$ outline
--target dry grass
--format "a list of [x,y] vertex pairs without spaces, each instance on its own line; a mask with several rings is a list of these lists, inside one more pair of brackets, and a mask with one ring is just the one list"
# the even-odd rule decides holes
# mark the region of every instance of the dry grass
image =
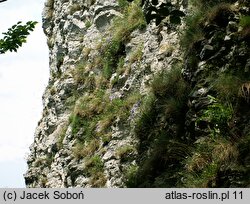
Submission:
[[72,72],[73,77],[77,84],[83,84],[85,80],[84,72],[85,73],[86,71],[86,64],[87,66],[86,62],[81,62],[83,63],[79,63]]
[[250,101],[250,82],[247,82],[242,84],[240,89],[239,91],[239,95],[244,98],[247,102],[248,104]]
[[229,168],[235,164],[238,158],[239,154],[237,147],[233,143],[222,138],[213,139],[209,137],[200,140],[197,144],[194,150],[193,154],[186,162],[186,171],[184,175],[185,181],[183,186],[190,187],[211,187],[216,186],[217,173],[221,170]]
[[220,161],[225,164],[233,162],[236,162],[238,156],[238,152],[237,148],[230,143],[225,143],[221,142],[223,143],[218,143],[217,146],[216,144],[212,153],[214,157],[213,159],[215,160],[216,159]]
[[126,145],[124,146],[120,146],[122,147],[118,148],[115,155],[122,160],[124,160],[128,159],[130,155],[134,153],[136,151],[135,147],[134,147],[130,145]]
[[106,131],[110,129],[109,128],[113,122],[115,118],[114,115],[111,114],[102,119],[98,121],[97,125],[96,126],[96,131],[98,134],[102,134]]
[[90,182],[90,183],[92,186],[93,187],[99,188],[104,187],[107,181],[107,179],[104,173],[103,172],[99,172],[97,173],[91,177]]
[[136,50],[132,53],[129,59],[130,63],[133,63],[138,61],[139,63],[142,59],[143,53],[143,45],[139,45]]
[[115,19],[113,26],[112,25],[111,30],[113,30],[113,40],[121,42],[119,41],[125,42],[129,39],[130,33],[134,30],[138,28],[142,28],[146,26],[146,23],[142,9],[139,5],[140,4],[132,2],[126,9],[122,18],[119,18]]
[[97,114],[100,114],[103,110],[104,108],[104,104],[102,102],[102,98],[97,97],[93,94],[88,94],[90,95],[86,95],[78,99],[78,100],[74,109],[74,114],[80,117],[85,118],[83,117],[89,118],[93,117]]
[[71,5],[71,6],[69,10],[69,14],[72,15],[77,11],[81,10],[81,6],[78,4],[75,4]]
[[229,20],[229,16],[233,14],[232,13],[231,5],[226,3],[222,3],[212,8],[208,13],[208,21],[211,23],[213,23],[221,27],[226,27],[228,24]]
[[85,144],[79,143],[77,143],[75,147],[73,149],[73,154],[75,158],[79,160],[80,159],[85,158],[85,157],[93,155],[98,149],[100,144],[99,140],[94,139]]
[[211,161],[208,155],[203,154],[199,153],[195,153],[190,159],[188,162],[188,164],[186,166],[187,170],[190,172],[200,171],[211,162]]
[[[218,94],[218,95],[221,100],[232,101],[238,97],[238,95],[240,84],[241,83],[240,79],[230,74],[223,74],[218,77],[217,78],[213,84],[215,89]],[[213,78],[211,77],[213,80],[214,78],[213,76]]]

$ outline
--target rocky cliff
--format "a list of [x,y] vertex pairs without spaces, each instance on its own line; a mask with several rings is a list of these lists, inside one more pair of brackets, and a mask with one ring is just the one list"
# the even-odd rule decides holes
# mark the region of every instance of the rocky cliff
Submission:
[[250,111],[249,107],[250,95],[250,52],[249,48],[250,36],[250,12],[248,0],[234,1],[218,0],[214,1],[192,0],[137,0],[131,1],[119,0],[47,0],[43,14],[43,27],[48,39],[48,44],[50,51],[50,80],[43,97],[44,111],[35,133],[35,137],[27,163],[29,167],[25,177],[27,187],[246,187],[250,185],[250,133]]

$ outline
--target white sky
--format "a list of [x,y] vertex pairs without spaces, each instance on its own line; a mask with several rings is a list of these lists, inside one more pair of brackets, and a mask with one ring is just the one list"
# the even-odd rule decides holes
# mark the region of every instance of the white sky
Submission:
[[29,36],[26,44],[15,53],[8,53],[0,55],[0,187],[25,187],[23,176],[27,168],[25,158],[29,151],[29,147],[33,141],[35,128],[39,119],[41,118],[42,106],[42,95],[46,87],[49,75],[48,55],[48,51],[46,43],[46,39],[41,28],[41,14],[45,0],[9,0],[0,4],[0,33],[4,32],[10,27],[20,21],[26,22],[30,20],[38,21],[35,31]]

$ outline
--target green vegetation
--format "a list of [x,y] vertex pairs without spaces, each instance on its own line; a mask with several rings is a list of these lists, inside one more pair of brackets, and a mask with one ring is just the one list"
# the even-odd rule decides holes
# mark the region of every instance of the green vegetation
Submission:
[[[247,144],[248,133],[240,131],[241,126],[244,130],[242,122],[241,114],[245,116],[248,111],[246,107],[249,100],[248,87],[249,76],[245,73],[244,66],[238,64],[238,69],[235,69],[235,61],[224,61],[221,57],[207,62],[203,74],[196,78],[196,86],[204,85],[208,87],[210,93],[206,97],[209,102],[199,111],[194,112],[197,114],[194,129],[190,132],[197,137],[192,146],[191,144],[192,151],[183,162],[185,170],[181,172],[183,182],[179,182],[178,185],[186,187],[225,187],[245,186],[249,180],[242,178],[250,172],[246,164],[241,162],[248,154],[245,155],[240,153],[241,146],[243,139]],[[213,41],[212,45],[214,49],[219,50],[223,43],[225,35],[222,31],[228,26],[229,19],[234,15],[231,4],[228,4],[236,1],[206,1],[206,3],[200,0],[192,1],[193,5],[198,7],[200,10],[187,19],[187,29],[182,37],[183,47],[189,61],[189,67],[198,67],[199,58],[197,50],[201,48],[200,42],[207,42],[213,35]],[[205,26],[216,25],[215,34],[210,36]],[[247,24],[247,18],[242,17],[239,24],[242,27]],[[233,34],[240,36],[243,35],[235,29]],[[226,70],[221,69],[225,64],[229,65]],[[201,9],[204,5],[206,10]],[[219,69],[224,70],[220,73]],[[237,44],[237,40],[233,43]],[[242,49],[245,49],[243,44]]]
[[210,96],[208,96],[213,104],[208,106],[203,112],[201,116],[201,117],[198,118],[197,123],[204,121],[208,124],[208,128],[210,133],[211,138],[223,137],[226,138],[230,137],[228,129],[229,129],[229,124],[233,117],[233,111],[232,104],[229,104],[225,105],[217,101],[214,97]]
[[231,5],[228,3],[231,2],[226,0],[218,1],[211,1],[193,0],[193,5],[197,6],[198,8],[186,18],[185,23],[187,26],[182,36],[181,35],[181,40],[180,44],[185,52],[187,52],[198,42],[205,39],[205,33],[204,28],[206,24],[214,24],[220,27],[226,27],[229,21],[228,18],[232,13]]
[[[139,1],[135,1],[130,4],[122,4],[123,6],[123,15],[122,17],[118,17],[114,19],[110,29],[112,32],[111,36],[109,40],[109,43],[105,45],[103,49],[104,55],[102,63],[103,67],[103,74],[106,79],[109,79],[114,72],[116,71],[118,64],[120,58],[125,55],[125,50],[124,43],[128,41],[131,33],[135,30],[145,28],[146,24],[140,3]],[[120,5],[121,3],[123,1],[120,1]]]
[[[107,96],[103,90],[97,90],[91,94],[80,97],[76,103],[74,110],[70,118],[70,122],[72,127],[72,131],[74,135],[77,135],[77,139],[81,141],[88,141],[94,138],[102,137],[107,138],[104,136],[109,135],[110,128],[114,121],[118,118],[122,122],[128,118],[130,114],[130,109],[139,99],[140,95],[135,93],[130,95],[123,99],[115,98],[117,99],[110,100]],[[79,133],[80,129],[82,132]]]
[[95,173],[103,170],[103,163],[100,157],[96,155],[92,157],[87,160],[85,164],[88,168],[87,170],[90,175],[93,173]]
[[136,165],[131,165],[128,167],[127,168],[124,173],[124,178],[125,182],[129,188],[130,185],[131,186],[136,186],[136,181],[138,169],[138,166]]
[[100,157],[96,155],[91,157],[85,162],[85,165],[88,176],[90,176],[91,179],[90,182],[93,187],[102,187],[104,186],[106,182],[106,178],[103,172],[103,169],[104,165]]
[[186,156],[189,151],[189,147],[181,137],[182,136],[187,106],[187,98],[190,91],[190,86],[182,79],[180,66],[177,63],[170,71],[166,71],[160,74],[155,79],[152,83],[152,92],[149,96],[145,98],[141,108],[141,113],[136,124],[135,131],[136,135],[140,141],[138,148],[139,156],[138,164],[139,164],[137,172],[132,174],[135,179],[132,183],[130,178],[127,184],[130,187],[161,187],[174,186],[174,183],[177,182],[178,176],[176,170],[182,166],[181,161]]
[[[106,179],[103,168],[104,164],[100,156],[105,150],[101,148],[108,144],[112,138],[112,127],[118,124],[124,128],[128,128],[127,120],[130,115],[130,111],[134,104],[140,102],[139,112],[135,119],[134,132],[138,140],[138,146],[125,145],[118,148],[115,155],[121,162],[128,163],[136,159],[136,163],[122,169],[127,187],[240,187],[249,185],[249,179],[243,179],[250,176],[249,163],[249,146],[250,142],[248,122],[250,95],[250,81],[245,53],[248,49],[244,42],[239,44],[240,48],[230,49],[232,45],[237,43],[240,38],[240,29],[231,29],[234,31],[228,31],[229,20],[234,13],[230,1],[214,1],[192,0],[193,5],[196,11],[186,18],[186,29],[182,36],[181,45],[185,55],[185,67],[192,76],[188,79],[184,78],[181,71],[183,67],[182,62],[172,65],[171,70],[164,70],[155,76],[151,84],[151,92],[143,98],[139,93],[125,93],[124,97],[111,98],[107,90],[119,87],[119,77],[122,73],[129,72],[129,65],[142,61],[143,49],[143,44],[132,51],[125,64],[125,45],[130,39],[131,33],[137,29],[142,29],[147,25],[139,1],[130,2],[123,0],[118,1],[123,16],[115,18],[111,24],[110,33],[97,45],[102,57],[97,57],[92,61],[87,59],[92,49],[88,48],[83,49],[84,60],[76,67],[73,76],[81,89],[72,100],[75,102],[70,119],[73,134],[76,140],[72,155],[79,161],[84,161],[86,173],[91,179],[91,184],[95,187],[101,187],[105,185]],[[235,24],[244,28],[249,27],[248,16],[242,16],[240,21]],[[229,40],[225,40],[228,33],[233,32]],[[207,58],[203,58],[201,52],[207,52]],[[204,44],[212,48],[206,50]],[[222,47],[226,49],[221,51]]]
[[112,33],[112,38],[114,42],[122,42],[122,43],[126,42],[129,38],[129,36],[134,30],[139,29],[145,28],[146,24],[145,19],[143,14],[142,9],[140,6],[140,1],[137,1],[133,2],[124,8],[122,17],[117,17],[114,21],[110,29],[112,30],[113,34]]
[[88,156],[90,156],[94,154],[96,150],[98,150],[100,144],[99,140],[95,139],[94,139],[90,141],[86,143],[87,142],[84,142],[78,141],[76,145],[73,149],[73,154],[75,158],[79,160],[80,159],[82,159]]
[[141,61],[143,54],[143,45],[139,45],[137,49],[132,53],[131,53],[129,61],[131,62],[129,63],[140,62]]
[[244,28],[250,27],[250,16],[242,16],[240,20],[239,25],[243,27]]
[[229,21],[229,17],[232,13],[233,12],[231,8],[231,4],[223,3],[222,3],[218,5],[209,9],[209,13],[207,13],[208,18],[208,22],[212,24],[218,25],[220,27],[225,27],[227,26]]
[[96,119],[96,116],[102,112],[104,108],[104,103],[102,103],[102,99],[104,95],[104,91],[99,91],[92,94],[83,96],[78,99],[74,108],[74,110],[70,118],[72,129],[73,134],[76,134],[83,126],[83,129],[86,128],[83,133],[86,137],[87,138],[91,137],[91,134],[94,128],[93,125],[89,119]]
[[232,3],[236,1],[237,0],[190,0],[190,3],[194,6],[198,8],[196,9],[200,9],[207,10],[205,9],[209,8],[213,7],[222,3]]
[[[94,73],[95,72],[90,73],[93,67],[97,67],[100,66],[101,62],[101,60],[98,56],[93,63],[89,62],[84,60],[77,65],[76,66],[75,70],[72,73],[74,79],[78,85],[83,85],[83,87],[88,91],[94,92],[96,89],[102,89],[106,88],[108,83],[106,79],[105,79],[103,75],[99,75]],[[87,48],[84,50],[84,54],[87,58],[88,53],[89,55],[90,50],[91,49]],[[80,97],[80,95],[77,96]]]
[[0,54],[3,54],[7,52],[7,51],[14,52],[12,51],[17,52],[17,49],[22,46],[22,44],[26,42],[27,36],[31,33],[29,32],[33,31],[37,22],[32,21],[28,21],[26,24],[22,25],[21,22],[19,22],[11,27],[12,28],[9,28],[7,32],[2,33],[4,37],[2,38],[4,39],[0,39]]
[[131,156],[136,150],[134,146],[128,145],[124,145],[126,146],[123,146],[118,149],[117,148],[116,155],[119,159],[120,157],[121,162],[127,161],[131,161],[135,158],[131,157]]
[[241,80],[237,77],[231,74],[222,74],[212,83],[214,84],[214,88],[218,94],[218,96],[221,100],[235,102],[236,98],[237,99],[239,92],[239,88],[241,85]]
[[88,20],[88,21],[85,22],[85,24],[86,28],[87,28],[91,27],[92,23],[92,22]]
[[[125,177],[127,187],[232,187],[249,186],[248,176],[250,171],[247,159],[249,155],[249,126],[244,122],[248,121],[250,94],[250,89],[248,69],[244,69],[248,55],[241,58],[244,63],[240,64],[238,59],[227,61],[230,52],[226,51],[217,58],[210,58],[202,64],[200,54],[205,43],[213,45],[214,55],[224,46],[230,50],[229,45],[224,42],[229,20],[235,14],[230,3],[234,1],[198,1],[192,1],[195,7],[205,4],[205,9],[199,9],[186,19],[187,28],[183,34],[181,44],[186,56],[185,64],[191,73],[195,73],[192,79],[192,88],[182,76],[179,65],[174,65],[170,71],[165,71],[156,76],[151,84],[152,90],[148,97],[144,97],[135,129],[135,134],[139,140],[137,166],[127,170]],[[240,27],[248,26],[247,18],[239,23]],[[241,32],[234,28],[233,34],[240,37]],[[230,45],[237,44],[237,38],[233,38]],[[248,48],[242,43],[241,49],[247,52]],[[214,31],[208,30],[214,27]],[[200,87],[206,87],[203,91]],[[201,73],[197,72],[200,68]]]
[[237,163],[238,154],[238,150],[235,145],[231,142],[225,139],[219,137],[215,138],[208,137],[204,137],[197,141],[195,145],[193,153],[187,158],[186,163],[184,175],[184,187],[206,188],[211,187],[218,187],[218,173],[221,171],[225,171],[231,169],[236,169]]
[[129,2],[126,0],[118,0],[118,4],[121,9],[122,10],[126,9],[129,5]]
[[202,29],[202,24],[203,18],[202,20],[203,14],[202,12],[197,12],[187,17],[186,18],[185,22],[187,26],[182,36],[181,37],[180,44],[183,50],[187,52],[193,45],[196,42],[202,39],[204,35]]
[[242,28],[241,34],[241,38],[248,44],[249,47],[250,42],[249,44],[250,40],[249,41],[250,37],[250,16],[244,16],[240,19],[240,23],[239,23]]
[[[128,125],[126,121],[130,115],[130,111],[133,105],[139,101],[141,97],[139,93],[133,92],[125,95],[120,98],[109,98],[109,93],[105,90],[117,82],[119,78],[114,78],[110,83],[109,80],[112,74],[116,72],[118,76],[128,68],[124,67],[125,44],[129,39],[132,32],[137,29],[142,29],[146,25],[140,4],[140,0],[130,3],[126,1],[118,1],[123,15],[112,20],[109,34],[103,37],[103,40],[97,45],[96,49],[101,51],[101,55],[94,58],[93,61],[89,60],[89,56],[92,49],[86,46],[82,52],[84,58],[75,68],[75,70],[71,73],[75,81],[81,89],[81,91],[75,91],[72,96],[67,99],[67,104],[73,109],[69,119],[69,123],[72,129],[72,132],[76,139],[73,149],[73,155],[76,160],[84,161],[86,173],[90,178],[90,182],[93,187],[103,187],[106,182],[106,177],[103,171],[103,163],[100,157],[96,155],[96,152],[103,152],[101,147],[108,144],[112,138],[112,131],[111,127],[117,123],[124,126]],[[128,157],[136,150],[131,147],[124,147],[117,151],[117,156],[123,161],[129,161]],[[142,48],[141,46],[131,55],[133,63],[140,60],[142,55]],[[86,22],[86,27],[91,26],[90,22]],[[102,72],[96,71],[101,69]]]
[[50,167],[50,166],[52,163],[54,159],[54,154],[50,153],[52,154],[49,154],[43,157],[37,158],[34,164],[35,167],[42,167],[40,166],[45,167]]

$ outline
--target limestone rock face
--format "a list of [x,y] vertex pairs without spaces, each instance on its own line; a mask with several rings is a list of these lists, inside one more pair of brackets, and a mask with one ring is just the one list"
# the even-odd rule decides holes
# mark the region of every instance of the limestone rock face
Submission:
[[[148,94],[153,76],[164,70],[170,69],[171,65],[177,61],[182,61],[179,49],[178,36],[181,26],[156,26],[154,21],[140,28],[124,29],[132,25],[119,26],[113,24],[121,24],[125,14],[116,0],[46,0],[43,15],[43,28],[48,40],[47,41],[50,51],[50,77],[48,86],[43,95],[43,115],[36,128],[34,143],[30,146],[31,151],[27,161],[29,168],[25,176],[27,187],[93,187],[97,186],[114,187],[126,187],[124,174],[129,167],[135,165],[137,153],[135,146],[138,142],[133,132],[134,121],[140,105],[140,97]],[[99,105],[107,105],[113,101],[121,101],[131,95],[140,95],[135,99],[131,98],[128,105],[125,120],[122,115],[121,106],[115,107],[114,116],[109,116],[108,112],[106,116],[100,115],[99,119],[95,118],[95,124],[89,123],[88,126],[95,125],[92,129],[92,140],[82,140],[86,131],[84,125],[80,128],[72,127],[72,118],[77,105],[82,98],[93,94],[96,90],[101,90],[106,93]],[[118,72],[112,68],[109,76],[105,76],[103,58],[107,58],[108,47],[112,40],[112,35],[123,35],[128,35],[124,41],[123,39],[118,52],[112,52],[118,60],[109,66],[119,66],[119,58],[122,58]],[[132,1],[129,12],[142,8]],[[176,0],[173,5],[184,10],[183,4]],[[110,117],[109,121],[105,123],[105,117]],[[125,30],[115,31],[120,27]],[[85,154],[80,152],[87,148]],[[94,137],[95,144],[91,143]],[[120,32],[120,34],[114,34],[114,32]],[[121,20],[113,20],[119,18]],[[88,103],[82,99],[84,103]]]
[[250,95],[250,52],[249,48],[250,16],[249,0],[216,0],[212,1],[160,0],[129,1],[123,0],[47,0],[43,14],[43,27],[48,39],[48,44],[50,51],[50,79],[43,96],[43,115],[38,124],[28,160],[28,170],[25,177],[27,187],[238,187],[250,187],[250,161],[249,147],[250,113],[249,109]]

